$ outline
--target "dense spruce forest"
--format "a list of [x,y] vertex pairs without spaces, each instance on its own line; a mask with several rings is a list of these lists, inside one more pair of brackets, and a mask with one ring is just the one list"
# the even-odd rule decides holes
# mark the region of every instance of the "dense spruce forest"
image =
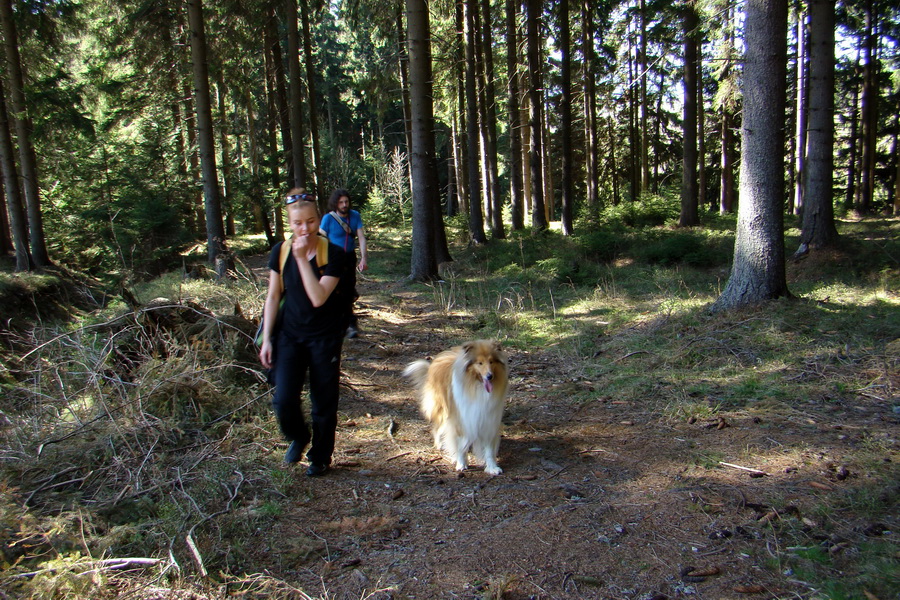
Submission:
[[[900,6],[887,0],[503,1],[348,0],[325,5],[302,0],[0,0],[0,161],[4,195],[0,223],[0,600],[404,599],[897,599],[900,570]],[[322,204],[334,188],[347,188],[365,223],[370,268],[359,276],[361,336],[343,343],[337,447],[329,474],[312,480],[283,459],[287,445],[270,407],[272,393],[253,341],[266,297],[269,249],[287,234],[283,197],[294,186],[314,192]],[[491,478],[480,465],[459,473],[435,448],[403,370],[408,363],[477,337],[497,339],[509,355],[510,382],[499,455],[503,473]]]
[[[774,168],[778,181],[766,181],[780,214],[807,215],[801,249],[834,243],[833,213],[892,214],[897,206],[900,87],[898,83],[898,8],[886,1],[777,3],[761,30],[746,26],[756,5],[727,2],[484,2],[348,2],[325,5],[295,0],[105,2],[104,0],[12,1],[2,12],[5,50],[2,161],[7,210],[0,225],[0,252],[14,254],[18,271],[60,264],[103,275],[161,273],[186,247],[206,241],[209,262],[223,275],[229,264],[230,237],[263,232],[271,243],[284,233],[278,198],[288,187],[304,186],[324,196],[337,185],[352,190],[373,221],[415,221],[413,277],[434,278],[437,264],[450,258],[438,214],[467,216],[469,240],[479,244],[525,228],[543,229],[558,221],[564,235],[596,228],[601,209],[658,196],[680,203],[679,226],[702,226],[705,214],[736,212],[744,185],[749,212],[761,210],[750,195],[755,175],[739,176],[749,149]],[[749,109],[758,109],[775,135],[769,148],[746,147],[741,135]],[[762,77],[744,71],[755,50],[777,53]]]

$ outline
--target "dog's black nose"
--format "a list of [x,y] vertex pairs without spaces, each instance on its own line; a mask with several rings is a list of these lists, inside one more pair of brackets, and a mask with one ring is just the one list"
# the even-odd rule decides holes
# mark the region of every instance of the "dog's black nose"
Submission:
[[489,381],[493,379],[493,374],[490,372],[488,372],[485,377],[485,379]]

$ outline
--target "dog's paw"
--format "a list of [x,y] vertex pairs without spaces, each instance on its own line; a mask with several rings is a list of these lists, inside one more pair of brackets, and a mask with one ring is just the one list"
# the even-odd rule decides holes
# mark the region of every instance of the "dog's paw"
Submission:
[[456,465],[456,471],[461,472],[467,470],[467,464],[463,462],[457,462]]
[[485,471],[488,474],[494,476],[498,475],[502,473],[502,469],[498,466],[497,465],[494,465],[490,466],[486,466]]

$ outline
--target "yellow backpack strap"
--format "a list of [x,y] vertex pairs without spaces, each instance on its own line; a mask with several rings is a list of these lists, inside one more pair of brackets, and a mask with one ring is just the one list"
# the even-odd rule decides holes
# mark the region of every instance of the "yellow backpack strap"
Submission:
[[292,245],[291,240],[294,238],[290,238],[283,242],[280,251],[280,255],[279,259],[280,269],[279,273],[281,284],[281,289],[283,293],[284,288],[284,284],[283,280],[284,270],[289,253],[290,254]]
[[328,262],[328,255],[329,241],[327,237],[319,235],[318,240],[317,252],[316,257],[317,265],[319,269],[323,268]]

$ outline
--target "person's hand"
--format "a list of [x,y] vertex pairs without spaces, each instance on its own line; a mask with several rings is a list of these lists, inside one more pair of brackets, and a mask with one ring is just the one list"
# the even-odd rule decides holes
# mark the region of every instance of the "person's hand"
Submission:
[[294,254],[296,261],[305,260],[307,251],[308,251],[314,240],[314,235],[298,235],[293,237],[292,246],[292,253]]
[[365,271],[368,267],[367,263],[367,259],[363,256],[359,261],[357,265],[357,269],[360,273],[361,272]]
[[273,355],[273,350],[271,341],[265,341],[262,345],[259,352],[259,356],[261,364],[264,368],[269,369],[273,367],[272,359]]

